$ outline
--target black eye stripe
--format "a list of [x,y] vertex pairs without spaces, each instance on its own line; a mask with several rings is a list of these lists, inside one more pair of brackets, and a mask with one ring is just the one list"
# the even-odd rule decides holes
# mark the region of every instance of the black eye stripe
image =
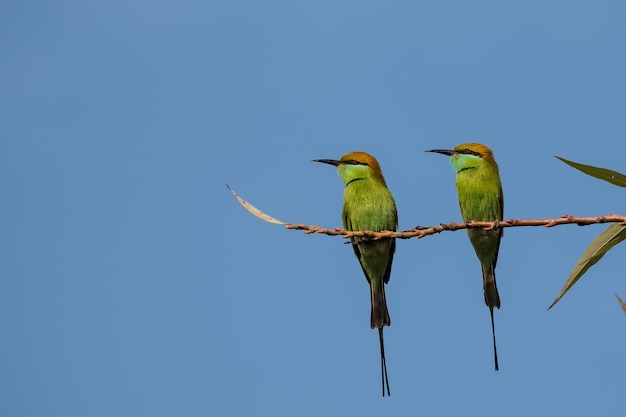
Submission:
[[467,148],[462,151],[463,154],[468,154],[476,156],[480,156],[482,155],[478,152],[473,151]]

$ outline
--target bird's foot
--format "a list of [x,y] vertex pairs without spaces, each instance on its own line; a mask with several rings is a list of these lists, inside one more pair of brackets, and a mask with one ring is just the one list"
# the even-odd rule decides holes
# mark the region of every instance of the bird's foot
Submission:
[[492,225],[484,229],[487,230],[496,230],[500,228],[500,222],[499,220],[495,220]]

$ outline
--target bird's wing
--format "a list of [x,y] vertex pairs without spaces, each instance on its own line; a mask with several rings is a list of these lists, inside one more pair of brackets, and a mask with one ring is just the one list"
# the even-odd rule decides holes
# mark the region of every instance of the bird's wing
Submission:
[[[361,256],[361,252],[358,246],[368,244],[368,241],[362,241],[362,239],[354,236],[351,240],[353,250],[362,268],[364,274],[368,282],[370,282],[370,278],[362,263]],[[389,255],[388,262],[383,279],[384,283],[387,284],[390,278],[392,262],[396,247],[396,243],[395,239],[392,239],[389,250]],[[362,230],[358,224],[353,223],[351,218],[344,213],[343,214],[342,218],[345,230],[351,231],[356,230]],[[397,223],[393,228],[389,228],[388,230],[397,230]]]
[[390,278],[392,264],[395,251],[396,244],[396,240],[394,239],[393,238],[390,246],[390,250],[387,267],[383,279],[384,279],[384,283],[387,284]]

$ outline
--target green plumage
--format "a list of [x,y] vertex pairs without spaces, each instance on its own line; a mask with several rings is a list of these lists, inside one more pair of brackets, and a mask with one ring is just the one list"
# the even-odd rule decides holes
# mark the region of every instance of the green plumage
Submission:
[[[330,160],[326,159],[317,161],[337,166],[339,174],[345,184],[342,217],[344,229],[351,231],[367,230],[372,231],[396,231],[398,221],[396,208],[394,199],[387,187],[379,165],[375,158],[363,152],[354,152],[343,156],[338,160]],[[370,240],[354,237],[351,239],[352,247],[370,287],[371,303],[370,326],[379,330],[379,340],[381,356],[381,376],[383,384],[383,397],[385,393],[385,384],[389,395],[389,388],[384,347],[383,327],[391,324],[387,306],[384,285],[389,281],[395,248],[395,239]]]
[[[461,213],[464,221],[486,221],[493,222],[497,227],[497,222],[503,219],[503,193],[497,165],[489,148],[481,144],[471,143],[456,146],[453,150],[435,150],[429,151],[448,155],[456,174],[456,185]],[[495,330],[493,308],[500,308],[500,297],[497,289],[495,272],[502,233],[502,229],[495,227],[491,230],[486,230],[482,228],[472,228],[467,230],[468,237],[481,264],[483,279],[484,300],[490,311],[493,339],[495,370],[499,369],[495,337]]]
[[[394,199],[384,183],[367,174],[367,170],[356,168],[352,166],[342,166],[344,176],[348,178],[344,192],[344,203],[342,213],[343,228],[350,231],[361,230],[379,231],[386,230],[396,230],[397,224],[397,214]],[[384,286],[389,280],[395,248],[395,240],[389,239],[363,241],[357,238],[352,238],[354,252],[370,285],[371,291],[372,305],[370,324],[372,328],[379,328],[390,325],[390,318],[387,310]]]
[[[451,163],[457,172],[456,183],[461,213],[464,221],[499,221],[503,219],[503,194],[497,165],[490,152],[482,151],[479,156],[472,154],[457,153],[451,156]],[[467,231],[470,240],[481,263],[483,274],[485,303],[491,308],[500,308],[500,301],[495,279],[495,271],[501,238],[503,233],[502,229],[488,230],[472,228]]]

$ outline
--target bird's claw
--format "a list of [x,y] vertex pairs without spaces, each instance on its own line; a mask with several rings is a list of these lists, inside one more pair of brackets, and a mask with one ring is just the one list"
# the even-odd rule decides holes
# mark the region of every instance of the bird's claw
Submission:
[[491,226],[488,227],[484,230],[496,230],[500,228],[500,220],[496,219]]

